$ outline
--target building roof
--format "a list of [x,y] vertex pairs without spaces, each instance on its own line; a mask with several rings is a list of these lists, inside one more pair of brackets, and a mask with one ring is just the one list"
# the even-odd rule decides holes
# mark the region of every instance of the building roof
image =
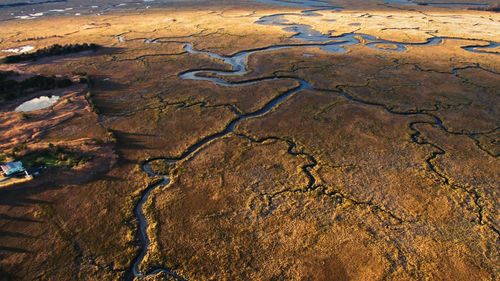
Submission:
[[1,165],[0,166],[5,175],[9,176],[15,173],[22,172],[25,170],[22,163],[23,162],[17,161],[13,162],[8,162]]

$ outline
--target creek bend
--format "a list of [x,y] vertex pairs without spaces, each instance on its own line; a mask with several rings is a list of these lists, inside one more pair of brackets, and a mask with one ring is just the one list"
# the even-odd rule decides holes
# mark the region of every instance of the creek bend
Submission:
[[[347,53],[347,47],[363,43],[367,47],[389,52],[401,52],[406,51],[408,46],[424,47],[442,44],[444,40],[464,40],[460,38],[446,37],[432,37],[424,42],[414,43],[397,42],[380,39],[370,35],[359,33],[348,33],[337,36],[332,36],[319,32],[308,25],[291,23],[283,17],[290,15],[313,16],[322,16],[316,12],[328,10],[336,11],[340,8],[327,5],[320,1],[282,1],[260,1],[262,2],[278,4],[291,3],[296,7],[305,7],[310,9],[295,13],[283,13],[264,16],[254,23],[258,24],[282,27],[286,31],[295,32],[292,37],[305,43],[300,43],[276,45],[240,51],[232,55],[226,56],[207,51],[196,50],[191,43],[184,43],[184,50],[190,55],[197,55],[206,56],[230,65],[231,70],[207,69],[193,69],[179,73],[178,77],[183,80],[193,80],[210,82],[220,86],[229,87],[242,87],[265,81],[283,79],[296,81],[299,85],[282,93],[271,100],[258,110],[249,113],[237,114],[235,118],[227,124],[225,128],[218,132],[204,137],[187,148],[181,155],[174,157],[159,156],[144,160],[141,165],[142,170],[150,177],[161,177],[161,180],[151,184],[143,191],[134,209],[134,213],[139,223],[138,232],[141,247],[126,275],[126,280],[140,279],[161,273],[168,275],[177,280],[185,280],[170,269],[164,268],[153,268],[146,272],[141,272],[140,266],[149,249],[150,241],[147,233],[148,222],[143,210],[145,204],[153,191],[162,186],[168,186],[171,182],[168,175],[156,174],[149,163],[159,160],[165,161],[171,166],[194,157],[201,150],[215,141],[233,133],[238,124],[248,119],[261,117],[273,111],[290,98],[304,90],[322,90],[315,89],[306,81],[300,78],[288,76],[271,76],[235,82],[230,80],[231,77],[244,77],[248,72],[248,58],[253,54],[293,48],[302,48],[317,47],[327,52],[334,53]],[[498,54],[487,50],[500,46],[498,42],[475,40],[486,44],[478,44],[461,47],[467,51],[486,54]],[[447,132],[452,133],[443,125],[441,120],[432,114],[420,112],[393,112],[386,108],[384,109],[392,113],[406,115],[427,115],[435,118],[435,125]],[[338,95],[349,100],[371,105],[385,107],[381,104],[373,104],[355,99],[343,92]],[[395,46],[393,48],[380,47],[383,45]]]

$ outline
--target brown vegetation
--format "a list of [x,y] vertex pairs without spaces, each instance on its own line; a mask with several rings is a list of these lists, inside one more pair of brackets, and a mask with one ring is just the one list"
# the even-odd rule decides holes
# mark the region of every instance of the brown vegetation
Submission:
[[[292,22],[308,24],[322,32],[334,35],[355,31],[394,41],[423,42],[434,35],[455,38],[434,46],[409,46],[405,52],[384,51],[357,44],[347,47],[347,53],[328,53],[315,47],[283,49],[251,55],[245,77],[222,77],[230,81],[254,80],[254,84],[230,87],[214,85],[210,82],[181,80],[177,74],[193,69],[230,69],[223,61],[201,54],[190,54],[182,47],[189,42],[197,50],[208,50],[222,55],[279,44],[303,44],[280,27],[254,24],[262,16],[283,11],[261,5],[262,9],[230,8],[215,12],[186,8],[92,16],[2,22],[0,49],[15,47],[17,43],[31,41],[39,47],[90,41],[105,47],[94,54],[16,65],[19,71],[47,76],[83,73],[93,80],[89,90],[82,84],[59,90],[63,96],[52,108],[26,113],[29,118],[12,110],[24,99],[16,99],[0,106],[0,150],[9,155],[16,146],[20,156],[49,148],[49,143],[92,158],[68,169],[56,169],[31,182],[0,191],[0,274],[8,280],[50,279],[55,280],[120,280],[131,276],[131,266],[142,248],[135,209],[147,191],[152,191],[143,206],[150,245],[138,268],[144,273],[164,267],[187,279],[202,280],[382,280],[495,280],[498,276],[498,238],[499,126],[500,59],[499,55],[469,52],[462,47],[498,40],[500,15],[490,12],[466,10],[451,12],[426,6],[411,7],[419,10],[397,10],[383,6],[367,11],[356,9],[341,12],[319,11],[322,17],[286,16]],[[313,88],[297,92],[262,116],[242,120],[231,132],[210,142],[173,164],[163,158],[176,158],[204,138],[224,131],[231,121],[262,108],[282,94],[299,85],[298,78],[308,81]],[[152,173],[171,177],[167,186],[160,177],[149,177],[140,167],[149,158]],[[150,277],[161,280],[173,278],[164,272]],[[298,14],[300,9],[282,8]],[[260,81],[267,76],[281,79]]]

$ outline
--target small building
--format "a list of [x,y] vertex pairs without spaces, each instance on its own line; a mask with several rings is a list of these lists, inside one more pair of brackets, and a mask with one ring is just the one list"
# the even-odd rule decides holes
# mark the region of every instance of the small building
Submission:
[[7,177],[23,173],[27,175],[28,177],[28,174],[26,170],[24,168],[22,162],[18,161],[14,161],[16,162],[11,162],[3,163],[0,167],[5,177],[6,176]]

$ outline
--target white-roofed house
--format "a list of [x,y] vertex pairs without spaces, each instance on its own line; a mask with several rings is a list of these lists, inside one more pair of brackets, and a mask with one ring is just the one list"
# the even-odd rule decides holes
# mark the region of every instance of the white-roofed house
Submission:
[[7,177],[18,174],[23,173],[24,173],[27,175],[28,175],[27,171],[24,168],[22,162],[18,161],[13,161],[15,162],[7,162],[0,165],[0,167],[5,177]]

